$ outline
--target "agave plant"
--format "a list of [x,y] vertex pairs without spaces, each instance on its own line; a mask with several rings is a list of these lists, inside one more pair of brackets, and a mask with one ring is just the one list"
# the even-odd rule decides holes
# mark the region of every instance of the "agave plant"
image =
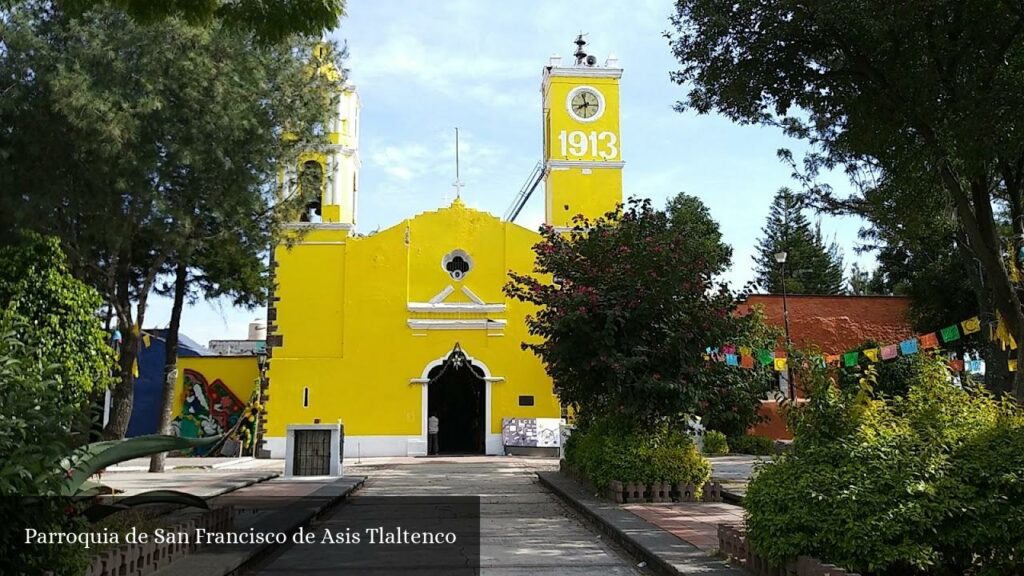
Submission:
[[[91,500],[97,497],[115,493],[111,488],[89,480],[92,476],[108,467],[131,459],[149,456],[166,451],[208,447],[222,440],[222,436],[216,436],[196,439],[165,435],[147,435],[126,439],[91,443],[76,450],[60,464],[65,477],[61,487],[61,496],[70,497],[76,501]],[[82,513],[89,520],[94,522],[116,512],[140,505],[155,504],[181,505],[209,509],[204,499],[190,494],[173,490],[155,490],[140,494],[89,506]]]

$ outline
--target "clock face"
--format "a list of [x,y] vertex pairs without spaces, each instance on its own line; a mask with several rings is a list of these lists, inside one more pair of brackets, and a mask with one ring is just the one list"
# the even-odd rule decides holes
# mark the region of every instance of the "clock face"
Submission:
[[604,100],[601,94],[595,89],[588,87],[579,87],[572,90],[569,94],[567,101],[569,111],[577,120],[585,122],[593,121],[600,117],[603,112],[604,106]]

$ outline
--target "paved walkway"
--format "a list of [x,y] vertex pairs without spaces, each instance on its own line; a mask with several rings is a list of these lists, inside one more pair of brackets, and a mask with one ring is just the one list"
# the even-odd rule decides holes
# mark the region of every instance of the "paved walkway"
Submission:
[[[633,568],[633,561],[622,555],[586,526],[559,500],[540,486],[536,479],[536,471],[557,469],[555,460],[502,457],[404,459],[396,462],[369,462],[357,467],[346,462],[346,472],[370,476],[365,486],[346,503],[315,525],[317,530],[329,529],[340,532],[363,517],[380,513],[374,496],[453,496],[468,495],[481,497],[480,549],[482,573],[488,576],[601,575],[615,576],[643,574]],[[293,546],[270,560],[254,572],[261,575],[302,574],[306,576],[335,575],[346,561],[344,547],[316,547],[313,555],[308,547]],[[394,561],[410,562],[407,556]]]
[[747,486],[753,474],[755,468],[759,463],[771,460],[770,456],[736,455],[709,457],[712,467],[712,477],[722,483],[724,490],[740,497],[745,495]]
[[157,474],[145,472],[108,472],[101,475],[98,479],[101,483],[121,491],[121,495],[126,496],[152,490],[178,490],[205,498],[210,498],[271,479],[279,475],[277,472],[257,470],[247,471],[220,469],[181,471],[184,469],[178,469]]
[[718,550],[717,524],[743,525],[743,508],[734,505],[723,503],[674,503],[672,504],[628,504],[623,506],[641,518],[671,533],[677,537],[705,551],[712,552]]

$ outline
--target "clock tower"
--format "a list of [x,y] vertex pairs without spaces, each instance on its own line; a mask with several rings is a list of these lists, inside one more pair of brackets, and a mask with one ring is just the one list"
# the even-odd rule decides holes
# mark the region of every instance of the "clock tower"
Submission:
[[622,201],[622,168],[619,114],[619,82],[622,72],[617,59],[610,55],[603,66],[599,66],[595,57],[584,52],[585,41],[580,35],[576,40],[577,47],[573,64],[563,67],[560,56],[553,56],[544,70],[542,82],[545,180],[545,222],[557,229],[570,229],[577,214],[592,220],[612,210]]

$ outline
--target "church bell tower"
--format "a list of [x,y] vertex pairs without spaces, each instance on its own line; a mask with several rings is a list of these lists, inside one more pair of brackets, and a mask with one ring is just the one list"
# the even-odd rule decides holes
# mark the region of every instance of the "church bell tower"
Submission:
[[[342,74],[331,59],[328,44],[318,44],[313,50],[310,67],[311,74],[324,77],[337,97],[337,104],[331,117],[324,124],[322,130],[327,142],[325,151],[308,151],[299,155],[295,166],[286,168],[283,175],[284,190],[297,190],[308,201],[300,216],[300,221],[342,224],[354,227],[356,220],[359,168],[359,125],[360,103],[355,86],[345,81]],[[315,186],[318,190],[303,190],[303,186]]]
[[579,214],[592,220],[614,209],[622,201],[622,174],[621,141],[619,127],[619,82],[622,72],[616,57],[610,55],[603,66],[597,65],[597,58],[585,52],[586,43],[582,34],[577,37],[573,64],[563,65],[560,56],[553,56],[544,70],[542,82],[545,180],[545,222],[557,229],[567,229],[573,227],[573,218]]

